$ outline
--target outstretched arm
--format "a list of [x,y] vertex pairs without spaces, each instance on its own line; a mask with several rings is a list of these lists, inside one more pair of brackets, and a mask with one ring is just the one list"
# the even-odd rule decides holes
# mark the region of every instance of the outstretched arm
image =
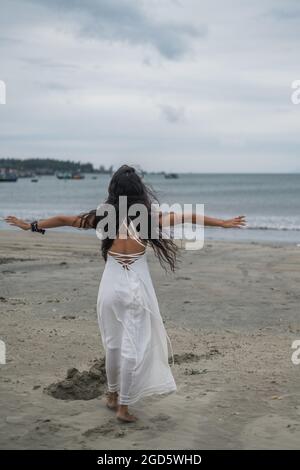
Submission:
[[181,214],[177,214],[173,212],[169,214],[161,214],[160,221],[162,226],[172,226],[184,223],[200,224],[205,226],[209,226],[227,228],[240,228],[246,225],[246,221],[245,216],[240,216],[230,219],[226,220],[214,218],[206,216],[200,216],[195,213]]
[[[51,217],[46,219],[42,219],[38,221],[38,229],[47,229],[59,227],[68,226],[79,228],[81,227],[80,223],[81,219],[79,215],[73,216],[58,215],[58,216]],[[31,224],[25,221],[14,216],[8,216],[4,219],[9,225],[16,226],[24,230],[31,230]]]
[[[240,228],[246,225],[246,220],[245,216],[238,216],[234,218],[225,220],[204,216],[204,226],[214,226],[224,228]],[[193,222],[191,223],[195,223],[197,222]]]

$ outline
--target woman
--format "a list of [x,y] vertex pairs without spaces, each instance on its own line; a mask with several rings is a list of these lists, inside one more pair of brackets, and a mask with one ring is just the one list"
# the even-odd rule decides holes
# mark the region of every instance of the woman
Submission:
[[[186,222],[197,223],[196,214],[187,214],[181,215],[173,213],[165,215],[153,207],[157,202],[155,195],[145,184],[133,167],[123,165],[114,174],[110,182],[105,207],[113,208],[115,212],[115,235],[103,236],[112,220],[107,217],[108,212],[101,214],[95,210],[75,216],[57,216],[30,223],[12,216],[6,218],[7,223],[21,228],[44,233],[45,229],[66,226],[88,229],[97,229],[102,222],[102,252],[105,262],[105,267],[98,292],[97,310],[99,325],[106,358],[106,370],[108,386],[107,406],[115,411],[118,419],[127,422],[134,422],[137,418],[129,412],[128,406],[146,395],[176,392],[176,385],[168,361],[168,340],[171,345],[161,317],[146,258],[146,247],[150,246],[164,268],[168,267],[174,272],[176,264],[177,246],[170,237],[165,236],[165,228]],[[225,221],[208,217],[203,218],[204,225],[228,228],[245,226],[244,216]],[[147,227],[142,236],[141,223],[137,224],[138,216],[129,216],[128,211],[138,204],[145,208]],[[126,209],[124,218],[120,217],[121,208],[120,203],[120,196],[126,196]]]

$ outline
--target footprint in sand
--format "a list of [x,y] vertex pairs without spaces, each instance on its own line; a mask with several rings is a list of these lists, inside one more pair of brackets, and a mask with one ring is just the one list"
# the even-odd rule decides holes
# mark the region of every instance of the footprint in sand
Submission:
[[[186,363],[196,362],[202,360],[208,360],[220,355],[221,355],[221,353],[216,347],[212,347],[205,353],[200,355],[196,354],[189,352],[191,353],[174,354],[174,362],[176,365],[180,365]],[[173,363],[172,362],[172,357],[169,357],[169,364]]]
[[174,354],[174,363],[179,365],[183,363],[190,362],[195,362],[201,359],[202,358],[198,355],[193,353],[183,353],[181,354]]
[[129,424],[127,423],[119,423],[114,420],[108,420],[105,424],[91,428],[84,432],[82,435],[90,439],[96,438],[100,436],[106,436],[116,438],[120,438],[125,437],[128,433],[138,431],[146,430],[150,428],[150,426],[144,425],[134,422]]
[[173,430],[175,426],[175,422],[172,418],[172,417],[164,413],[160,413],[155,416],[151,418],[150,419],[149,421],[154,424],[157,431],[167,431],[171,429],[172,428]]
[[109,422],[108,423],[92,428],[89,429],[82,434],[84,437],[91,438],[95,438],[99,436],[112,436],[117,433],[117,431],[116,426]]
[[163,422],[168,421],[172,418],[168,415],[163,413],[159,413],[159,414],[151,418],[150,417],[150,421],[155,423],[158,422]]
[[46,435],[50,433],[52,434],[61,432],[67,429],[69,429],[69,426],[61,423],[55,422],[50,419],[46,419],[40,420],[41,419],[37,420],[34,428],[34,432],[41,435]]

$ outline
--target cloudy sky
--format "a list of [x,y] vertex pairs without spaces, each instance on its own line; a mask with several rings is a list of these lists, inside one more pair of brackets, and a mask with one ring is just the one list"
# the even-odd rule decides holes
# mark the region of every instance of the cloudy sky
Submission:
[[0,0],[0,79],[5,81],[7,89],[7,105],[0,105],[0,157],[49,157],[78,160],[116,166],[125,162],[136,164],[147,170],[214,172],[300,172],[300,106],[291,103],[292,82],[300,78],[299,60],[300,10],[299,0],[59,0]]

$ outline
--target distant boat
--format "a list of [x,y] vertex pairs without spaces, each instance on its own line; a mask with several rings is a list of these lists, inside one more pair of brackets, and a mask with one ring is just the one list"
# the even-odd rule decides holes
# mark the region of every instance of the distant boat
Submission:
[[57,172],[56,175],[57,178],[63,180],[70,180],[68,179],[79,180],[83,179],[86,177],[82,174],[77,172],[68,172],[60,173],[62,172]]
[[63,173],[60,172],[56,173],[56,175],[57,179],[64,180],[68,179],[72,179],[72,174],[70,173],[65,172]]
[[19,171],[18,172],[18,178],[32,178],[36,175],[31,171],[27,171],[21,170]]
[[31,182],[35,183],[39,181],[38,178],[35,177],[31,179]]
[[179,177],[177,173],[165,173],[164,176],[166,179],[178,179],[178,177]]
[[18,179],[17,175],[15,173],[11,172],[0,172],[0,182],[16,182]]
[[82,174],[78,173],[74,174],[72,176],[73,181],[74,180],[80,180],[85,178],[86,177]]

